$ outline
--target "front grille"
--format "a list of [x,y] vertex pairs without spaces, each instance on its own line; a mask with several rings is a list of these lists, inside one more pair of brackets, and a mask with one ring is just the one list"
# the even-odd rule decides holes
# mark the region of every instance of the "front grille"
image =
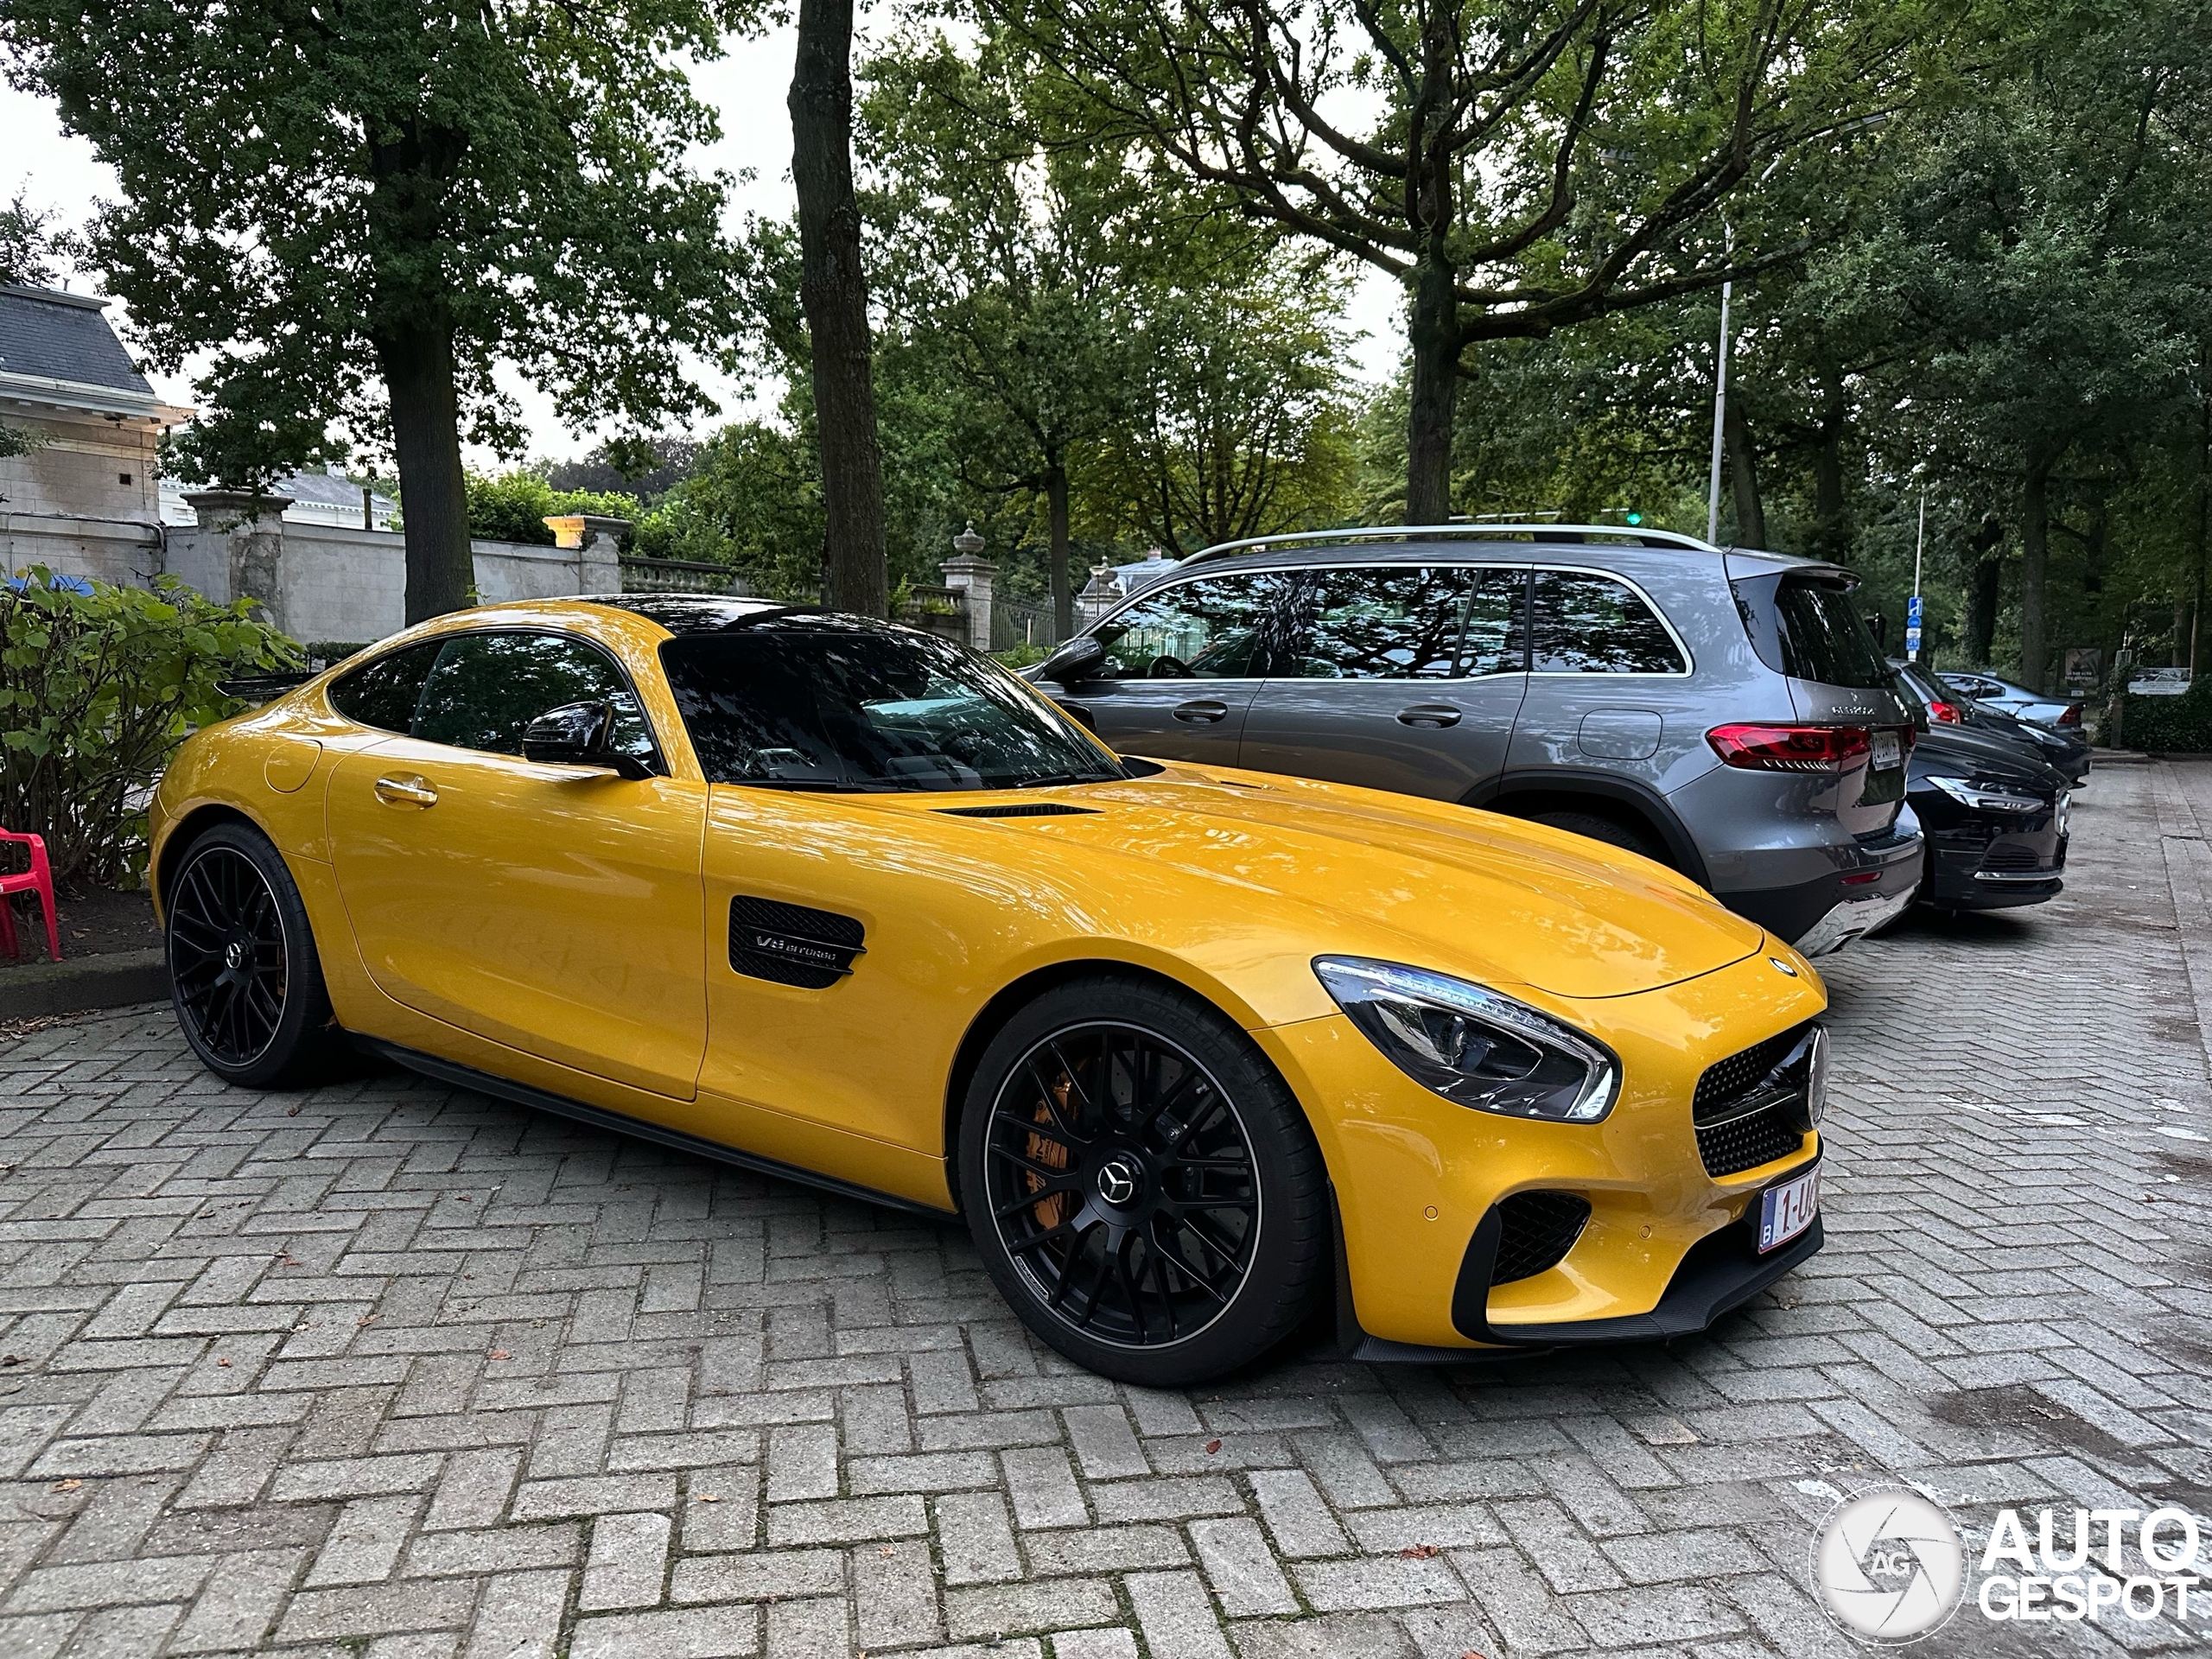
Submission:
[[1054,802],[1012,803],[932,809],[943,815],[979,818],[1014,818],[1096,814],[1096,809]]
[[1591,1206],[1586,1198],[1573,1193],[1537,1191],[1514,1194],[1498,1203],[1501,1230],[1490,1282],[1496,1286],[1534,1276],[1557,1264],[1573,1245],[1590,1217]]
[[1719,1179],[1790,1155],[1802,1146],[1806,1135],[1799,1122],[1800,1103],[1793,1100],[1785,1100],[1719,1122],[1699,1125],[1696,1133],[1700,1158],[1708,1174]]
[[1762,1083],[1803,1036],[1811,1023],[1807,1021],[1713,1064],[1701,1075],[1694,1096],[1693,1120],[1701,1125],[1727,1116],[1738,1101]]

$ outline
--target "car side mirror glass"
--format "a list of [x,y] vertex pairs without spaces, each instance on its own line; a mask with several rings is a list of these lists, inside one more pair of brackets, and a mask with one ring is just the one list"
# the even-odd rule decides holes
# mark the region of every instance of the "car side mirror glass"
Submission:
[[1094,677],[1105,659],[1104,648],[1095,637],[1080,634],[1057,647],[1039,666],[1039,677],[1059,684],[1075,684]]
[[616,713],[612,704],[601,699],[561,705],[538,716],[526,728],[523,740],[524,759],[537,763],[584,766],[612,771],[626,779],[638,779],[651,776],[650,770],[634,757],[620,753],[612,745]]

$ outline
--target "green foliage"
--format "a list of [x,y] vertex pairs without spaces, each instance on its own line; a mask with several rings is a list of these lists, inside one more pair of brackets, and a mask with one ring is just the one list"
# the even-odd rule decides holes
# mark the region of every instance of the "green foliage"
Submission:
[[543,474],[526,470],[517,470],[493,476],[470,474],[467,480],[469,534],[482,538],[552,546],[557,538],[543,520],[550,516],[594,514],[637,521],[642,511],[636,498],[629,494],[577,490],[556,490]]
[[50,289],[60,282],[65,264],[83,256],[86,251],[82,238],[73,231],[50,229],[56,215],[29,205],[26,191],[19,189],[7,206],[0,210],[0,283]]
[[636,551],[647,556],[728,564],[742,572],[760,591],[776,597],[814,599],[819,593],[823,527],[819,466],[810,444],[785,429],[755,421],[727,427],[701,447],[690,476],[673,487],[638,526]]
[[230,677],[296,667],[302,662],[296,645],[252,617],[253,601],[216,606],[168,575],[151,589],[94,584],[89,595],[52,583],[46,569],[35,566],[22,576],[22,588],[0,584],[0,824],[43,836],[56,877],[111,885],[135,884],[144,874],[145,796],[188,732],[239,711],[243,705],[220,694],[216,682]]
[[2212,753],[2212,683],[2200,677],[2181,696],[2149,696],[2129,695],[2122,699],[2120,740],[2127,748],[2153,753],[2201,754]]

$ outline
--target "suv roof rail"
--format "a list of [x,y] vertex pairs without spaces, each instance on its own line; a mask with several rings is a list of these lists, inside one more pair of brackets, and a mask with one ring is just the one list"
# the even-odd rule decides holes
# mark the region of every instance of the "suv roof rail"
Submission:
[[1712,543],[1688,535],[1642,527],[1572,524],[1478,523],[1470,522],[1443,524],[1378,526],[1289,533],[1248,537],[1211,545],[1185,557],[1178,568],[1242,550],[1287,543],[1435,537],[1464,540],[1576,543],[1600,540],[1714,552],[1722,550]]

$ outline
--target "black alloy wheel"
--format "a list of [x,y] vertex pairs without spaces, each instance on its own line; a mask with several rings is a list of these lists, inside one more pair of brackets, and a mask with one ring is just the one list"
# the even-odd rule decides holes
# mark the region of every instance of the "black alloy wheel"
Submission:
[[277,851],[257,830],[227,823],[197,838],[186,851],[166,893],[166,944],[175,1011],[188,1041],[204,1065],[228,1081],[257,1087],[303,1080],[333,1046],[334,1027],[303,906]]
[[1301,1113],[1248,1039],[1210,1009],[1153,987],[1109,981],[1061,988],[1022,1012],[986,1052],[963,1125],[963,1185],[972,1231],[1002,1290],[1032,1329],[1070,1357],[1121,1379],[1165,1385],[1217,1374],[1257,1357],[1294,1325],[1319,1279],[1325,1214],[1319,1155]]

